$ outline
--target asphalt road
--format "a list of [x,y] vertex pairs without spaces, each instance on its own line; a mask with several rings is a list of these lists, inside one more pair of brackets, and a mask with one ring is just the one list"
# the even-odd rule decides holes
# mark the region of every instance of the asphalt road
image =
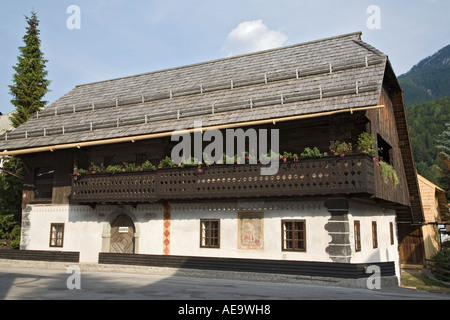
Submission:
[[[397,300],[450,300],[450,294],[433,293],[405,288],[386,288],[379,290],[362,289],[295,283],[281,283],[219,279],[207,279],[191,277],[151,275],[120,273],[92,272],[68,273],[61,270],[51,270],[32,268],[0,267],[0,299],[7,300],[150,300],[177,300],[181,301],[206,300],[226,300],[231,301],[254,300]],[[74,289],[69,290],[68,285]]]

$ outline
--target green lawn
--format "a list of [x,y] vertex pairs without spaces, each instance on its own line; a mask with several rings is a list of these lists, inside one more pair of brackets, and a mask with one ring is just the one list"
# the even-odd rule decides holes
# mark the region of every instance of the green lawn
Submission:
[[433,291],[443,292],[450,293],[450,288],[445,286],[445,285],[438,281],[430,278],[421,270],[402,270],[402,286],[409,287],[413,287],[420,290]]

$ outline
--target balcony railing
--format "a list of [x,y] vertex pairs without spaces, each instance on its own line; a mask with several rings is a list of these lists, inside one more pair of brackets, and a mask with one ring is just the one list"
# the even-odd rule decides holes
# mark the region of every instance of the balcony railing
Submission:
[[277,175],[265,176],[260,173],[261,165],[213,165],[207,168],[202,168],[202,173],[196,168],[167,168],[149,172],[129,172],[114,174],[86,174],[73,179],[71,198],[72,203],[138,203],[155,202],[163,200],[183,200],[206,199],[280,197],[348,194],[367,194],[371,195],[375,194],[374,177],[374,162],[370,157],[363,155],[349,155],[343,158],[339,157],[327,157],[316,159],[300,160],[296,162],[280,162],[280,167]]

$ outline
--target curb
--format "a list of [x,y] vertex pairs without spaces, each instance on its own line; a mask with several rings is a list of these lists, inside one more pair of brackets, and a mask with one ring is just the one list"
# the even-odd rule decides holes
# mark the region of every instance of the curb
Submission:
[[[0,268],[10,268],[56,270],[67,271],[68,267],[78,266],[82,272],[127,273],[132,274],[165,276],[170,277],[183,277],[202,278],[232,280],[261,282],[304,284],[342,287],[361,288],[368,289],[367,284],[367,279],[348,279],[321,277],[290,275],[286,275],[267,273],[237,272],[233,271],[200,270],[194,269],[180,269],[164,267],[156,267],[125,265],[115,265],[92,263],[76,263],[50,262],[19,260],[10,260],[0,259]],[[399,285],[397,276],[391,277],[381,277],[381,287],[396,287]]]

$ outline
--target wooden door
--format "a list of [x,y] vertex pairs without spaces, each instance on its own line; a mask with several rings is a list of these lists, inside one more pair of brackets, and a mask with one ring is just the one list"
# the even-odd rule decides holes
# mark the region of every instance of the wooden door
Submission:
[[111,229],[110,252],[115,253],[134,254],[134,245],[135,243],[134,239],[135,229],[133,221],[126,215],[119,215],[113,223],[112,222]]
[[423,236],[422,231],[420,226],[402,225],[401,224],[398,226],[399,238],[399,242],[400,260],[401,264],[416,265],[424,265],[424,249]]

